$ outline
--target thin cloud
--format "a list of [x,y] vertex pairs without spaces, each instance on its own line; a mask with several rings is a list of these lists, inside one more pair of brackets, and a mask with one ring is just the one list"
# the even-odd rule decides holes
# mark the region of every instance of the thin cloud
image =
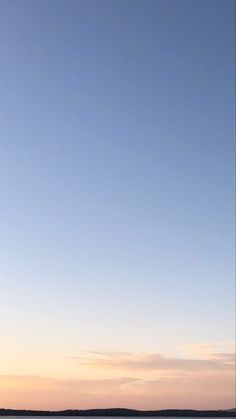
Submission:
[[99,353],[98,355],[81,357],[80,360],[81,365],[98,368],[114,370],[137,371],[149,370],[156,371],[164,371],[180,372],[184,371],[188,372],[213,371],[211,372],[224,371],[231,371],[234,367],[234,354],[225,353],[214,354],[206,359],[193,359],[181,358],[167,357],[162,354],[157,353],[149,354],[121,354],[115,355],[112,353]]
[[218,353],[231,353],[235,352],[236,346],[236,342],[234,341],[229,341],[225,342],[204,343],[200,343],[180,346],[179,349],[185,352],[196,356],[202,354],[206,357],[209,355],[213,356],[211,355]]

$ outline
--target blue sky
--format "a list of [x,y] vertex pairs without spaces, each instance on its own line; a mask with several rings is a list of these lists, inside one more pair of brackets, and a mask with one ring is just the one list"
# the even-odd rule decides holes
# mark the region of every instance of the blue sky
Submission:
[[20,347],[22,335],[33,354],[40,342],[47,342],[50,351],[74,357],[81,350],[121,350],[172,353],[178,345],[232,341],[234,334],[234,43],[234,2],[220,0],[135,0],[70,0],[30,1],[2,0],[0,6],[1,95],[0,112],[1,261],[0,278],[2,301],[0,310],[5,320],[0,329],[6,339],[6,347]]

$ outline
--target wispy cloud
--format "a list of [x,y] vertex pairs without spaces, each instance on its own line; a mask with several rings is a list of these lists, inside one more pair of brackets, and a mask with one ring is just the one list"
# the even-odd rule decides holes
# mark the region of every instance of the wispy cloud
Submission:
[[228,341],[226,342],[202,343],[193,344],[187,345],[183,345],[179,347],[180,350],[186,352],[184,353],[190,354],[193,356],[198,356],[202,355],[206,358],[208,356],[213,357],[218,353],[235,353],[236,346],[236,342],[234,341]]
[[80,363],[82,365],[104,369],[116,370],[135,371],[151,370],[153,371],[192,372],[204,372],[208,371],[215,372],[222,371],[229,372],[234,370],[234,365],[235,359],[234,354],[224,353],[212,354],[205,359],[193,359],[168,357],[158,353],[131,354],[117,353],[108,353],[100,352],[93,353],[89,352],[78,358],[77,359]]

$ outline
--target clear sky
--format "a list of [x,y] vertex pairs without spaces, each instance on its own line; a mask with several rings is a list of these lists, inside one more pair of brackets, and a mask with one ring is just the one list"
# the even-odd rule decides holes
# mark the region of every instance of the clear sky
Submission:
[[0,188],[1,192],[0,289],[0,407],[49,408],[73,408],[121,406],[143,408],[191,407],[196,408],[230,408],[234,405],[232,356],[234,333],[234,0],[0,0],[0,50],[1,64],[0,93]]

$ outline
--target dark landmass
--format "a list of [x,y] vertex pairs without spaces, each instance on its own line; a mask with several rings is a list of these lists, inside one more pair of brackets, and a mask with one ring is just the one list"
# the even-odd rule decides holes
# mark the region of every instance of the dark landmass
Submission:
[[126,417],[130,416],[137,417],[137,416],[156,417],[164,416],[168,417],[172,416],[179,417],[236,417],[236,409],[222,410],[184,410],[178,409],[156,410],[145,411],[122,408],[113,408],[111,409],[100,409],[78,410],[49,411],[33,410],[22,410],[4,409],[0,409],[0,416],[101,416],[122,416]]

